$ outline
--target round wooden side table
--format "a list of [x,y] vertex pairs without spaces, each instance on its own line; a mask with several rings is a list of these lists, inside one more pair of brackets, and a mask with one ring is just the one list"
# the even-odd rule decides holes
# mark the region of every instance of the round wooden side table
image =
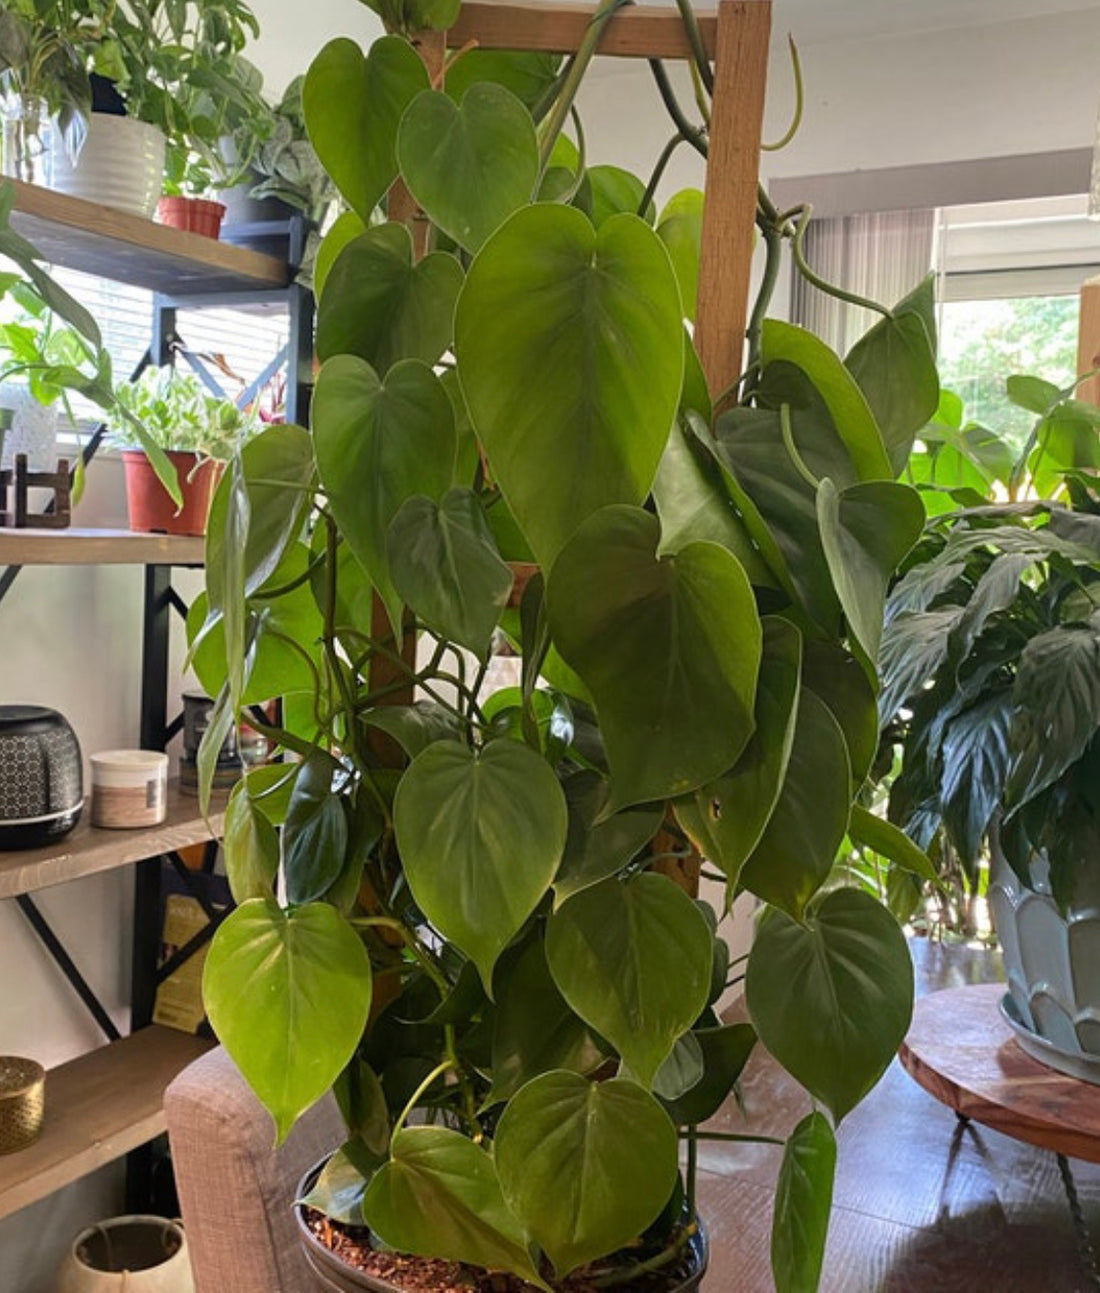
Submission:
[[1092,1285],[1100,1289],[1100,1270],[1085,1224],[1067,1157],[1100,1163],[1100,1087],[1062,1074],[1024,1053],[999,1008],[1007,989],[1004,984],[979,984],[932,993],[916,1000],[911,1028],[898,1053],[903,1066],[922,1088],[953,1110],[963,1122],[971,1120],[1013,1138],[1055,1152],[1077,1236],[1081,1259]]

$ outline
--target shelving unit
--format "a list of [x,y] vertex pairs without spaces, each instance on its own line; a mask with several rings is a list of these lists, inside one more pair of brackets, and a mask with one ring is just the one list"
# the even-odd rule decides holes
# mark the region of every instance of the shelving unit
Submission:
[[[213,1043],[151,1023],[157,988],[162,979],[203,945],[224,914],[177,853],[184,847],[216,841],[224,824],[221,806],[205,821],[196,800],[170,788],[167,820],[155,829],[108,832],[85,823],[50,848],[0,855],[0,899],[14,900],[108,1039],[108,1044],[47,1073],[45,1130],[34,1146],[0,1161],[0,1217],[6,1216],[116,1158],[129,1153],[127,1210],[148,1211],[151,1155],[146,1145],[164,1130],[163,1091],[173,1077]],[[312,374],[312,293],[293,279],[307,237],[304,221],[241,228],[239,235],[286,250],[282,257],[186,233],[66,196],[14,181],[15,201],[11,222],[50,262],[154,290],[153,332],[145,361],[162,367],[186,349],[176,332],[177,310],[202,308],[285,309],[289,317],[289,343],[267,372],[287,364],[287,419],[305,422]],[[143,568],[141,723],[134,743],[149,749],[164,749],[181,724],[168,716],[170,620],[188,609],[172,583],[173,568],[203,565],[203,539],[75,528],[66,530],[0,530],[0,602],[23,567],[129,565]],[[128,865],[135,868],[130,1034],[123,1037],[30,895],[40,889]],[[162,872],[168,863],[201,904],[210,924],[161,966]]]
[[33,1145],[15,1154],[0,1157],[0,1219],[70,1183],[138,1147],[164,1131],[163,1096],[165,1088],[181,1070],[211,1047],[211,1042],[171,1029],[153,1025],[46,1072],[46,1119],[42,1135]]
[[0,900],[34,892],[53,885],[124,866],[220,837],[224,822],[224,810],[220,806],[207,822],[202,816],[196,798],[180,791],[177,783],[170,783],[166,821],[158,826],[121,831],[98,828],[89,823],[87,810],[82,821],[72,833],[48,847],[15,853],[0,853]]

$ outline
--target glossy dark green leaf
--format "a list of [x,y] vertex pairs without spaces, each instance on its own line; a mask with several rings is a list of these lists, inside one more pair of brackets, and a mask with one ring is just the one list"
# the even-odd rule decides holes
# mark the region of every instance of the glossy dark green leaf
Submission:
[[641,503],[649,491],[679,402],[684,360],[679,294],[668,256],[656,235],[634,216],[613,217],[596,233],[588,219],[571,207],[541,204],[518,211],[482,248],[471,267],[458,304],[455,326],[455,350],[466,403],[494,475],[544,570],[584,518],[608,503]]
[[892,480],[894,473],[880,430],[866,398],[856,381],[838,356],[820,339],[805,329],[777,319],[766,319],[763,326],[761,340],[761,357],[764,368],[776,361],[789,362],[803,371],[823,399],[861,480]]
[[345,1154],[361,1162],[365,1170],[372,1171],[384,1161],[388,1153],[390,1138],[390,1120],[384,1093],[378,1076],[370,1066],[357,1055],[349,1063],[334,1084],[334,1094],[352,1146],[345,1148]]
[[883,631],[879,660],[883,688],[879,701],[880,720],[883,724],[893,718],[900,706],[933,678],[947,657],[951,632],[963,613],[963,606],[952,605],[922,612],[905,612],[894,617]]
[[464,1262],[492,1269],[510,1271],[545,1289],[531,1263],[522,1226],[505,1203],[494,1162],[487,1150],[458,1132],[442,1127],[420,1126],[402,1129],[393,1139],[391,1160],[372,1177],[362,1208],[367,1223],[386,1245],[400,1252]]
[[395,146],[399,122],[408,104],[429,84],[427,70],[413,46],[400,36],[385,36],[373,42],[366,56],[354,41],[344,38],[330,41],[312,61],[303,85],[302,104],[311,141],[323,165],[355,212],[365,223],[398,174]]
[[408,883],[418,904],[439,931],[477,963],[487,990],[491,995],[492,969],[500,953],[517,933],[549,887],[561,857],[567,826],[566,804],[559,784],[549,764],[527,747],[508,741],[493,741],[478,754],[461,744],[446,741],[431,745],[415,759],[401,780],[394,803],[394,825]]
[[504,87],[490,83],[473,84],[457,104],[442,91],[425,91],[407,108],[398,133],[397,153],[402,175],[413,196],[434,223],[466,250],[475,253],[490,235],[520,207],[531,200],[539,169],[538,146],[531,116],[523,103]]
[[310,903],[322,897],[338,878],[343,869],[348,843],[348,822],[342,798],[333,791],[333,762],[328,755],[317,753],[301,764],[291,798],[283,833],[283,861],[288,900],[294,904]]
[[756,1032],[750,1023],[737,1023],[710,1028],[694,1030],[693,1035],[698,1042],[703,1056],[704,1070],[702,1078],[679,1098],[666,1104],[669,1114],[678,1126],[702,1124],[712,1118],[725,1102],[742,1072],[756,1042]]
[[882,631],[886,594],[891,577],[922,531],[925,515],[918,495],[911,487],[891,481],[863,482],[840,491],[827,479],[820,483],[817,494],[817,513],[823,547],[835,587],[852,635],[871,662],[877,661]]
[[242,780],[235,786],[226,809],[223,846],[227,879],[234,901],[239,905],[251,898],[271,896],[273,883],[279,864],[279,840],[275,828],[264,814],[254,804],[249,794],[247,781]]
[[1036,796],[1078,759],[1100,725],[1100,617],[1096,617],[1087,625],[1066,625],[1035,636],[1023,648],[1014,685],[1011,741],[1015,756],[1006,787],[1006,803],[1011,811]]
[[771,1241],[772,1268],[777,1293],[804,1293],[818,1288],[831,1210],[836,1159],[836,1142],[832,1129],[824,1115],[815,1111],[804,1118],[796,1127],[786,1143],[777,1186]]
[[939,402],[939,382],[934,349],[934,333],[931,337],[924,318],[934,315],[934,277],[929,275],[916,293],[898,306],[892,315],[881,317],[856,344],[846,358],[845,364],[865,396],[880,430],[895,476],[905,467],[917,435],[936,413]]
[[387,535],[387,555],[391,577],[397,594],[433,631],[465,647],[482,659],[488,656],[492,635],[513,585],[512,572],[499,555],[478,496],[469,489],[450,489],[439,502],[419,495],[407,500],[393,518]]
[[663,805],[639,805],[605,816],[608,793],[607,782],[596,773],[585,770],[571,776],[563,783],[569,812],[568,834],[562,861],[554,881],[555,905],[559,906],[571,896],[616,874],[639,853],[657,832],[663,819]]
[[1004,688],[983,696],[974,704],[965,708],[944,727],[940,753],[942,767],[939,790],[940,806],[953,843],[965,866],[975,866],[982,852],[986,833],[993,816],[1005,800],[1005,785],[1014,762],[1010,734],[1014,718],[1014,703],[1011,689]]
[[351,356],[339,356],[322,366],[313,400],[313,431],[319,475],[341,533],[381,596],[396,631],[401,621],[401,598],[394,587],[386,551],[388,528],[403,503],[417,494],[438,501],[450,486],[456,457],[452,406],[436,375],[425,365],[413,360],[396,365],[382,382],[368,363]]
[[676,1042],[671,1053],[661,1066],[654,1078],[653,1091],[663,1102],[672,1102],[683,1096],[702,1080],[706,1068],[701,1044],[693,1032],[685,1032]]
[[400,359],[415,359],[434,365],[451,344],[455,303],[463,280],[462,267],[452,255],[435,251],[414,264],[411,236],[404,225],[391,222],[370,228],[343,248],[329,271],[318,310],[316,342],[318,356],[323,360],[340,355],[358,355],[384,376]]
[[565,1002],[550,973],[542,939],[533,939],[514,962],[507,964],[507,973],[498,974],[497,1002],[492,1021],[492,1088],[484,1100],[485,1107],[509,1099],[528,1081],[554,1069],[586,1074],[597,1068],[604,1058],[584,1023]]
[[554,641],[568,664],[580,675],[594,697],[611,769],[610,810],[690,791],[732,767],[754,730],[753,707],[761,647],[761,631],[752,590],[740,564],[731,554],[711,543],[691,543],[674,556],[657,559],[660,527],[656,518],[641,509],[623,506],[605,508],[587,520],[557,560],[548,583],[549,620]]
[[841,729],[824,703],[804,687],[799,694],[794,738],[780,795],[760,841],[740,872],[740,884],[759,897],[799,919],[807,903],[828,876],[848,825],[851,791],[849,760]]
[[[347,635],[346,630],[369,636],[373,622],[374,590],[369,577],[348,542],[340,541],[336,551],[335,604],[333,618],[338,637],[342,640],[348,639],[348,655],[358,656],[355,645],[358,640]],[[328,614],[330,575],[328,557],[328,530],[325,524],[315,526],[310,549],[311,563],[310,584],[316,604],[323,618]]]
[[907,944],[895,920],[877,901],[858,889],[842,889],[831,892],[802,924],[775,909],[759,925],[746,972],[746,997],[753,1024],[766,1048],[804,1086],[831,1110],[837,1122],[845,1116],[877,1082],[893,1057],[909,1026],[913,996],[913,972]]
[[552,1262],[559,1277],[638,1238],[661,1211],[674,1186],[679,1166],[676,1130],[658,1102],[634,1083],[620,1077],[596,1084],[569,1072],[552,1072],[529,1082],[508,1104],[497,1128],[494,1150],[502,1188],[510,1208]]
[[692,431],[678,424],[671,431],[653,486],[653,494],[661,524],[660,554],[677,552],[691,542],[707,541],[719,544],[737,557],[754,586],[772,584],[772,576],[756,549],[724,485],[720,471]]
[[875,691],[865,670],[858,660],[838,644],[821,640],[809,639],[804,644],[802,667],[802,683],[827,705],[840,727],[848,750],[854,788],[860,787],[867,776],[878,748],[878,715]]
[[366,724],[392,736],[411,760],[438,740],[458,741],[464,739],[464,729],[459,719],[448,709],[436,702],[419,701],[410,706],[381,706],[366,713],[363,720]]
[[203,998],[214,1031],[260,1100],[274,1117],[280,1143],[298,1117],[328,1090],[349,1061],[364,1031],[371,1002],[371,973],[368,955],[359,937],[333,907],[314,903],[285,913],[270,900],[252,899],[239,906],[217,929],[204,965]]
[[783,438],[780,413],[758,408],[733,408],[719,415],[714,438],[709,443],[749,533],[776,580],[819,627],[833,637],[836,633],[841,612],[821,543],[814,490],[799,471]]
[[794,737],[798,704],[802,642],[800,632],[790,623],[776,617],[765,617],[763,624],[763,650],[754,711],[756,727],[748,746],[730,771],[674,804],[678,821],[707,859],[717,866],[732,884],[737,883],[741,867],[758,845],[782,791]]
[[613,878],[573,896],[549,918],[546,936],[546,955],[556,984],[573,1010],[616,1048],[633,1076],[648,1087],[680,1035],[688,1029],[705,1007],[710,985],[713,937],[706,921],[689,897],[667,877],[647,872],[624,882]]

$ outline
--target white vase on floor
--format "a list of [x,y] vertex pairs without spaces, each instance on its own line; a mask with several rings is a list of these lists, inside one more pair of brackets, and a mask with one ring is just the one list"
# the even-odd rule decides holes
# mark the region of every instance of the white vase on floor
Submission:
[[194,1293],[194,1286],[184,1233],[180,1223],[159,1217],[139,1215],[114,1218],[88,1228],[80,1233],[74,1241],[59,1274],[58,1293]]

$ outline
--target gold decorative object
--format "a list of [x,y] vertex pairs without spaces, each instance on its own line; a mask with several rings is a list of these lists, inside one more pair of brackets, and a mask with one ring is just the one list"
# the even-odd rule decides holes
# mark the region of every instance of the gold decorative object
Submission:
[[40,1063],[30,1059],[11,1056],[0,1056],[0,1154],[10,1153],[25,1148],[36,1140],[42,1129],[45,1103],[45,1071]]

